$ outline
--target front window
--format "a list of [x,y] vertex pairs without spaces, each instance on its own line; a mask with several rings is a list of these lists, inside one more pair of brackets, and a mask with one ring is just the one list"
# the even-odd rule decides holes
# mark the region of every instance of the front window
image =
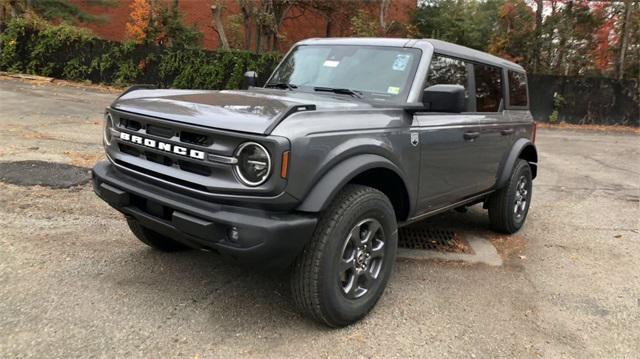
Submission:
[[266,86],[280,86],[284,88],[297,89],[305,91],[324,91],[328,89],[339,90],[335,93],[349,94],[341,89],[354,91],[352,95],[376,101],[399,101],[405,99],[411,86],[420,57],[420,50],[412,48],[407,48],[372,46],[334,45],[303,45],[296,47],[276,70]]

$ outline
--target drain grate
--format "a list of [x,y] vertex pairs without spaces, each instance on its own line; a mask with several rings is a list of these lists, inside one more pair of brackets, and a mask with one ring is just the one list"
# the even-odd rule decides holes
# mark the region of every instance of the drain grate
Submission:
[[453,231],[449,230],[426,227],[406,227],[399,229],[398,243],[398,247],[410,249],[437,251],[442,252],[463,253],[472,254],[474,253],[467,241]]

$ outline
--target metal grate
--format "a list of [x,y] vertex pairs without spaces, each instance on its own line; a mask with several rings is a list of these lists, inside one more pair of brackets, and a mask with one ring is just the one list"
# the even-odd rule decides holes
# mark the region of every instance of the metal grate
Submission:
[[398,243],[398,247],[410,249],[423,250],[427,250],[443,252],[464,253],[473,254],[473,251],[467,242],[456,233],[450,230],[432,228],[428,227],[406,227],[399,229]]

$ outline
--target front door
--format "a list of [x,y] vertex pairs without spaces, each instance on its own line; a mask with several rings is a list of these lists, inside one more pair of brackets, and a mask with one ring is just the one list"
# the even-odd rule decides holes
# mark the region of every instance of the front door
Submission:
[[479,116],[455,114],[448,115],[432,114],[415,114],[414,119],[414,125],[413,130],[419,132],[420,142],[422,153],[420,164],[420,179],[419,196],[417,208],[419,212],[428,212],[459,201],[477,192],[478,173],[481,169],[479,163],[482,157],[477,141],[477,135],[480,129],[478,124]]

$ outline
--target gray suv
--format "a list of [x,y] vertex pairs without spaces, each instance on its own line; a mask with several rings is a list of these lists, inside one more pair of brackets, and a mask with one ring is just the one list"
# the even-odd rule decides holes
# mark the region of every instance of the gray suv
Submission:
[[[521,229],[528,212],[537,165],[535,125],[530,114],[526,75],[521,66],[485,53],[436,40],[345,38],[306,40],[295,44],[262,87],[223,91],[129,88],[106,109],[103,141],[108,161],[98,162],[92,171],[95,193],[124,215],[133,233],[144,243],[163,252],[192,248],[216,252],[237,261],[263,267],[291,268],[291,292],[300,310],[331,327],[345,326],[364,317],[380,298],[391,275],[397,248],[398,228],[445,211],[481,203],[488,209],[491,226],[499,232],[512,233]],[[255,73],[246,72],[247,83],[255,82]]]

